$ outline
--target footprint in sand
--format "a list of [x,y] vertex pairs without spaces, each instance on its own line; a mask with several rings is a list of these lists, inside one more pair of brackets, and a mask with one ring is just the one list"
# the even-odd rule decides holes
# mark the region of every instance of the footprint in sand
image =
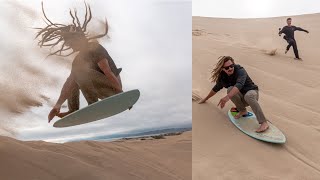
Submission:
[[193,29],[192,32],[192,36],[204,36],[208,34],[207,32],[206,32],[202,29]]
[[200,95],[198,95],[198,93],[196,91],[192,91],[192,100],[195,101],[200,101],[202,99]]

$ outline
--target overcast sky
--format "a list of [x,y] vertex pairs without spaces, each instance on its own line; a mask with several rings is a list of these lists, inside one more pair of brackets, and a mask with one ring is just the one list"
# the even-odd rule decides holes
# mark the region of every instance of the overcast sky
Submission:
[[[0,51],[2,62],[0,63],[1,73],[0,83],[9,82],[11,89],[5,88],[0,89],[2,94],[11,95],[7,103],[0,104],[6,109],[7,104],[11,104],[21,97],[21,93],[32,97],[38,94],[44,95],[50,98],[49,102],[42,100],[43,106],[24,109],[23,113],[17,116],[2,110],[2,117],[7,116],[4,129],[13,128],[19,139],[32,140],[63,141],[86,137],[119,133],[139,129],[169,127],[176,127],[191,125],[191,42],[191,1],[185,0],[168,1],[164,0],[140,0],[134,1],[128,0],[116,1],[112,0],[98,1],[87,0],[91,7],[93,17],[92,24],[97,24],[93,29],[93,25],[90,30],[103,33],[102,24],[98,21],[108,18],[110,29],[109,33],[110,39],[104,38],[99,41],[108,51],[118,66],[123,68],[121,75],[124,90],[139,89],[141,93],[141,97],[133,109],[107,119],[84,125],[61,129],[56,129],[47,123],[47,116],[53,103],[57,99],[63,84],[70,71],[63,63],[54,63],[54,57],[43,60],[49,49],[40,49],[33,40],[35,32],[31,27],[44,27],[46,23],[42,21],[41,0],[27,1],[6,1],[2,0],[0,6],[1,10],[0,15],[1,34]],[[81,22],[84,15],[84,0],[57,1],[45,1],[44,5],[46,13],[52,22],[72,24],[68,9],[76,8]],[[24,64],[29,64],[33,72],[38,72],[38,75],[31,76],[28,68],[28,74],[19,70]],[[85,106],[86,102],[81,98],[81,107]],[[73,58],[67,58],[64,62],[70,62]]]
[[281,16],[296,15],[314,13],[320,13],[320,0],[221,0],[192,0],[192,15],[195,16],[213,17],[234,18],[250,18],[273,17]]

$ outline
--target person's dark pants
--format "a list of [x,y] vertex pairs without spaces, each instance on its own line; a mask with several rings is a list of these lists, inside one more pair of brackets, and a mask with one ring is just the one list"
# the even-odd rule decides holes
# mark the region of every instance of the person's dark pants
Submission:
[[294,50],[295,57],[299,59],[300,58],[299,55],[296,42],[295,39],[287,38],[286,37],[286,41],[288,42],[288,45],[286,49],[288,51],[289,50],[291,46],[293,46],[293,50]]

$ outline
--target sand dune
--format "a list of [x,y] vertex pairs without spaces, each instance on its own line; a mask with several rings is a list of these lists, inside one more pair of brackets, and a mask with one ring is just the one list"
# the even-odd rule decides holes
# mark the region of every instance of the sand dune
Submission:
[[7,137],[0,137],[0,160],[1,158],[0,169],[1,179],[19,179],[34,180],[38,179],[55,180],[107,180],[105,179],[120,180],[126,179],[135,180],[149,179],[158,180],[168,179],[177,180],[184,180],[191,179],[191,132],[186,132],[181,135],[166,137],[167,139],[155,140],[112,142],[100,142],[90,141],[74,142],[62,144],[56,144],[38,141],[34,142],[23,142]]
[[221,110],[217,106],[218,102],[226,93],[225,89],[209,100],[206,104],[200,105],[193,101],[193,143],[192,147],[193,161],[193,180],[220,179],[298,179],[320,179],[320,146],[319,141],[320,137],[319,102],[320,98],[320,54],[318,42],[320,41],[320,25],[314,23],[320,21],[320,14],[293,16],[293,25],[299,26],[310,31],[310,33],[299,32],[295,33],[300,55],[304,61],[293,60],[294,56],[292,49],[285,55],[286,42],[277,35],[279,27],[284,27],[286,17],[259,19],[235,19],[213,18],[193,17],[193,94],[204,97],[214,85],[209,81],[210,71],[217,61],[218,56],[229,55],[233,57],[237,63],[245,67],[250,76],[260,89],[260,102],[268,119],[286,134],[287,142],[283,145],[275,145],[258,141],[247,136],[241,132],[228,120],[227,111],[233,104],[228,102],[227,107]]

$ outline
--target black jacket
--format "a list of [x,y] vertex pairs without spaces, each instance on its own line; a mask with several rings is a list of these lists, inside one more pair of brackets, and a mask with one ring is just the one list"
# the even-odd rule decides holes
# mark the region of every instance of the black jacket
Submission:
[[230,76],[228,76],[223,70],[221,73],[215,85],[212,89],[215,93],[216,92],[220,91],[223,87],[227,88],[231,86],[234,86],[238,88],[242,94],[246,94],[249,90],[258,90],[258,86],[254,84],[254,83],[247,73],[245,69],[239,65],[235,65],[234,68],[234,73]]
[[279,30],[279,34],[280,36],[283,32],[285,35],[284,39],[294,39],[294,31],[298,30],[299,31],[303,31],[308,33],[308,31],[301,28],[300,27],[292,26],[288,27],[290,26],[284,26],[280,32]]

